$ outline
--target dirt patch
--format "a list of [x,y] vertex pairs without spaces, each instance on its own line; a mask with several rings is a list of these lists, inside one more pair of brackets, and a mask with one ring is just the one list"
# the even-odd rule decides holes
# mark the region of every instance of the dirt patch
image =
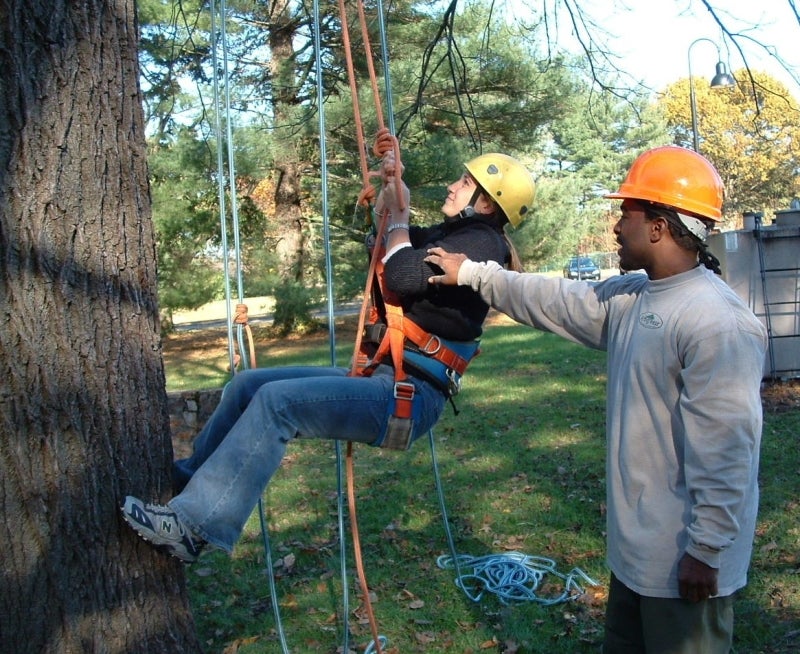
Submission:
[[796,410],[800,410],[800,379],[792,379],[784,381],[765,382],[762,387],[762,400],[765,411],[773,413],[781,413]]

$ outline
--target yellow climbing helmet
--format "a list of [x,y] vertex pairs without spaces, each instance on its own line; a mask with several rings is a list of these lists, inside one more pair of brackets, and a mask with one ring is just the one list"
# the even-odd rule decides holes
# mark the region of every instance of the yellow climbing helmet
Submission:
[[516,228],[532,208],[535,195],[535,184],[531,173],[517,160],[505,154],[490,153],[481,155],[465,163],[465,168],[493,200],[499,205],[512,225]]

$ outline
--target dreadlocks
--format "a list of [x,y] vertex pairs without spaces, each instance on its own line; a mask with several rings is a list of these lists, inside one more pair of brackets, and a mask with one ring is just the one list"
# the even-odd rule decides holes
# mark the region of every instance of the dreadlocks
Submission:
[[[667,223],[670,234],[676,243],[681,247],[688,250],[697,252],[699,262],[718,275],[722,274],[719,260],[708,250],[706,242],[687,229],[674,209],[652,202],[644,203],[646,218],[651,219],[658,217],[664,218]],[[713,225],[713,220],[699,219],[710,229]]]

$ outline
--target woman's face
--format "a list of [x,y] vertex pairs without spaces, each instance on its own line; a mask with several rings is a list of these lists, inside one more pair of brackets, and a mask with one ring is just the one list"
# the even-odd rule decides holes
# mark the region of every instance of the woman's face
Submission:
[[[478,186],[474,178],[466,171],[459,179],[447,186],[447,196],[441,209],[446,218],[455,218],[469,203],[474,193]],[[486,198],[484,194],[481,194],[475,203],[474,208],[477,213],[493,213],[494,209],[493,203],[489,202]]]

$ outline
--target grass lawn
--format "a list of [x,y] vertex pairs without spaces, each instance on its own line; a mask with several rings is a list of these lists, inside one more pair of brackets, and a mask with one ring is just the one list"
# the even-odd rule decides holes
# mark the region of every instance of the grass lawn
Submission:
[[[436,558],[450,553],[435,487],[428,439],[418,441],[409,452],[400,453],[359,446],[354,447],[355,481],[362,552],[378,629],[387,638],[386,653],[551,652],[599,652],[608,576],[604,560],[604,353],[587,350],[494,315],[486,331],[481,354],[472,365],[456,402],[459,416],[448,407],[435,431],[436,453],[456,550],[475,557],[498,553],[519,553],[551,559],[561,574],[578,567],[601,584],[595,588],[578,579],[585,591],[566,603],[546,607],[531,601],[506,604],[490,593],[475,603],[454,585],[454,570],[440,568]],[[282,624],[291,653],[340,653],[346,623],[351,651],[362,652],[372,638],[355,572],[349,526],[345,528],[349,612],[344,616],[340,563],[337,470],[341,460],[331,443],[295,441],[264,497]],[[800,652],[800,385],[796,380],[764,388],[765,416],[761,472],[762,500],[749,586],[737,596],[736,654]],[[232,557],[210,551],[186,571],[198,631],[210,654],[256,654],[282,651],[276,628],[257,512],[251,519]],[[227,377],[227,338],[224,329],[178,333],[165,339],[164,354],[169,389],[219,386]],[[328,331],[302,338],[271,340],[264,329],[255,329],[259,365],[331,362]],[[336,321],[337,362],[346,366],[352,349],[354,317]],[[562,579],[547,574],[536,591],[541,598],[557,596],[562,591]]]

